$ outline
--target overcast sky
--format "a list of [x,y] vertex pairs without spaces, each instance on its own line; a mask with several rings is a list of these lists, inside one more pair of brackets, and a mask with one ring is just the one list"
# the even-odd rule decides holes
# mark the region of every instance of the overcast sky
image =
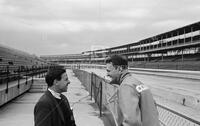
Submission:
[[39,55],[70,54],[79,53],[100,47],[112,47],[135,42],[155,35],[161,33],[193,23],[200,21],[200,0],[0,0],[0,44],[1,44],[33,54]]

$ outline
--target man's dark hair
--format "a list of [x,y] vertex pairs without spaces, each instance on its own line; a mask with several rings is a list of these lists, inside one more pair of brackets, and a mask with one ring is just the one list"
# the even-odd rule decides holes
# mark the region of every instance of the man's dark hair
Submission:
[[126,56],[122,55],[114,55],[110,56],[110,57],[106,59],[106,63],[112,63],[114,67],[115,66],[120,66],[124,69],[127,69],[128,67],[128,60]]
[[55,68],[50,68],[47,73],[45,77],[45,80],[49,88],[50,87],[52,86],[55,79],[59,81],[60,79],[61,81],[61,75],[67,71],[63,68],[57,67]]

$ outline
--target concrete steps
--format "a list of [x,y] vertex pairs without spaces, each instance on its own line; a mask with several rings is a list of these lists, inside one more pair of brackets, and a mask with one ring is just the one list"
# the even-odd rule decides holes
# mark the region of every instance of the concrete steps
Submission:
[[47,84],[45,83],[45,79],[43,78],[34,78],[34,83],[32,85],[30,90],[28,91],[34,93],[34,92],[38,93],[39,92],[43,92],[47,90]]

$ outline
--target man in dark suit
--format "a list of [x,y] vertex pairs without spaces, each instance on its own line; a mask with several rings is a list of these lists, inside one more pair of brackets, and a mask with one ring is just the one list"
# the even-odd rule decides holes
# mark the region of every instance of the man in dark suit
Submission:
[[48,87],[47,91],[41,96],[39,100],[35,106],[34,111],[34,118],[35,126],[76,126],[73,114],[73,112],[70,107],[68,100],[63,94],[60,93],[65,92],[66,92],[68,87],[68,84],[70,84],[70,82],[68,79],[67,73],[66,73],[65,69],[58,67],[49,70],[45,78],[46,84],[47,82]]

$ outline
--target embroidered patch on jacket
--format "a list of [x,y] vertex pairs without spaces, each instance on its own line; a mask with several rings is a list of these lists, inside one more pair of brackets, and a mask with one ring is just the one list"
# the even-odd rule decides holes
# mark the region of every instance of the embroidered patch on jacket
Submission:
[[150,89],[145,85],[137,85],[136,88],[137,91],[140,92],[141,92],[145,90]]

